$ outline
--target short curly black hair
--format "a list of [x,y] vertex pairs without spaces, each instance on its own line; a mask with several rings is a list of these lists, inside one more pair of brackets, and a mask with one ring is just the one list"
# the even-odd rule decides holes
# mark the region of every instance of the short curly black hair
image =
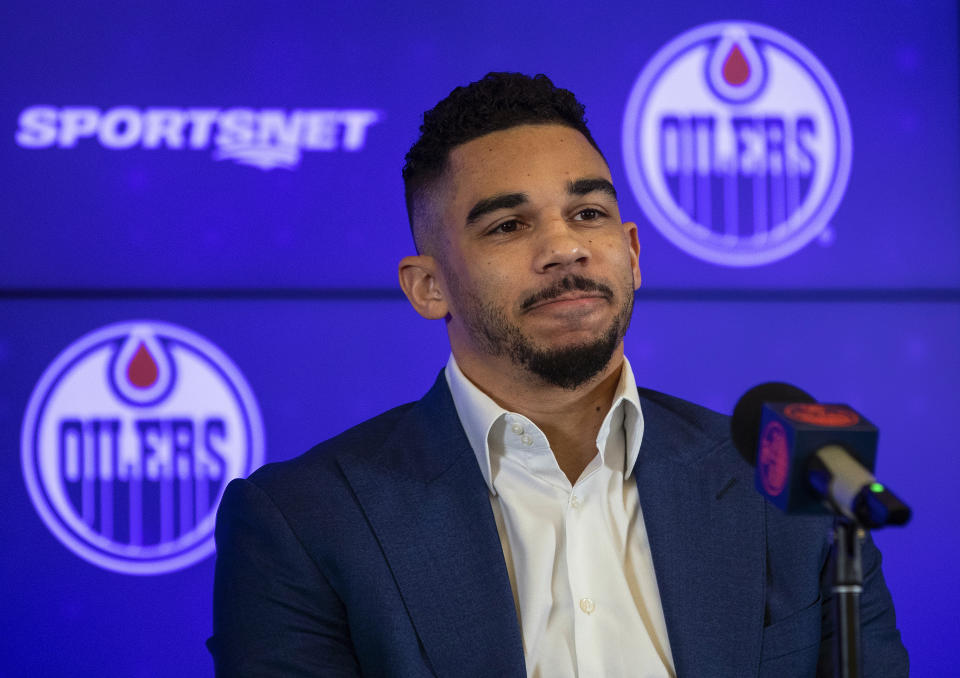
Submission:
[[451,149],[489,133],[525,124],[559,123],[581,132],[590,144],[602,155],[586,124],[583,106],[570,91],[556,87],[546,75],[540,74],[531,77],[520,73],[492,72],[465,87],[457,87],[431,110],[424,113],[419,138],[407,153],[402,173],[405,187],[406,206],[411,229],[418,251],[423,249],[422,225],[414,224],[415,203],[426,187],[444,175]]

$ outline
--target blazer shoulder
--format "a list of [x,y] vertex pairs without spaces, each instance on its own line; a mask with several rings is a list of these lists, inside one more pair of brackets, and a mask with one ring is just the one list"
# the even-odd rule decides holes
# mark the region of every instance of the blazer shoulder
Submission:
[[677,450],[682,458],[690,457],[688,461],[721,447],[732,448],[730,436],[730,417],[686,400],[649,389],[638,388],[643,414],[645,431],[643,437]]
[[266,464],[250,475],[249,480],[269,492],[273,488],[301,484],[310,478],[329,473],[339,473],[336,469],[336,458],[343,453],[362,456],[374,454],[391,435],[410,410],[417,403],[407,403],[396,407],[358,424],[329,439],[318,444],[296,457],[283,461]]

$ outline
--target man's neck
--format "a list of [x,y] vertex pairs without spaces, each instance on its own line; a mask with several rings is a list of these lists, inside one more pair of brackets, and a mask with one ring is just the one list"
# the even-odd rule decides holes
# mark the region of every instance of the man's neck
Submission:
[[506,368],[498,363],[505,359],[476,358],[472,356],[455,356],[458,365],[467,378],[503,408],[523,415],[535,423],[546,435],[561,470],[573,485],[596,454],[596,437],[611,404],[622,373],[623,355],[621,345],[615,352],[605,369],[590,381],[574,389],[566,389],[545,382],[540,378],[512,364]]

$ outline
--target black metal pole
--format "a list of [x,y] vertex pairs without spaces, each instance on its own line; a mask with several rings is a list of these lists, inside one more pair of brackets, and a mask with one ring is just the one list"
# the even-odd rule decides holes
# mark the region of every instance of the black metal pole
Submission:
[[860,617],[859,610],[863,579],[862,572],[861,545],[864,534],[861,526],[843,517],[837,517],[834,526],[834,547],[835,568],[834,581],[832,589],[834,602],[834,675],[839,678],[860,678],[861,674]]

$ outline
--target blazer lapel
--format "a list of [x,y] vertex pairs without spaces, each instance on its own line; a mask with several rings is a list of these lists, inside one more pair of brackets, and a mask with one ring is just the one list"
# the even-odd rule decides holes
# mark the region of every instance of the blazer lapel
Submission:
[[759,662],[764,616],[765,544],[762,499],[753,487],[752,471],[729,446],[726,436],[709,436],[694,424],[656,402],[642,397],[645,428],[640,454],[634,470],[677,676],[738,676],[755,674]]
[[345,454],[338,460],[380,543],[430,664],[438,676],[525,676],[522,641],[510,585],[487,488],[459,421],[442,372],[430,392],[413,406],[376,455],[363,457]]

